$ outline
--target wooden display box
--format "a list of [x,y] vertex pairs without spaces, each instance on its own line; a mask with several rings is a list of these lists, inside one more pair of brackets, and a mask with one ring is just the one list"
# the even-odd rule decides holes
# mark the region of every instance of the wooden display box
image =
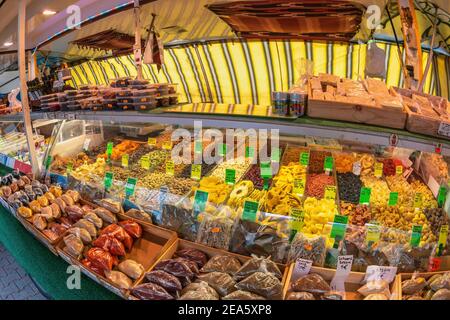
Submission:
[[394,288],[392,292],[397,296],[398,300],[403,300],[402,287],[402,282],[406,280],[411,279],[413,275],[417,275],[416,276],[425,278],[427,280],[433,276],[439,274],[443,274],[447,271],[441,271],[437,272],[433,272],[413,273],[401,273],[396,276],[394,283]]
[[[399,129],[404,129],[406,124],[407,114],[399,108],[390,108],[378,106],[373,106],[342,102],[309,98],[308,102],[307,113],[308,117],[352,122]],[[310,93],[309,97],[312,97],[311,91]]]
[[[144,272],[148,271],[160,258],[177,240],[177,233],[152,225],[141,225],[143,233],[140,239],[135,240],[131,252],[128,252],[122,260],[131,259],[144,266]],[[117,295],[124,299],[128,299],[129,294],[129,290],[122,289],[104,277],[96,273],[84,266],[81,262],[81,257],[73,257],[64,250],[65,246],[64,241],[61,241],[57,247],[58,254],[69,264],[78,266],[82,272],[94,281],[105,287]],[[133,285],[136,285],[143,277],[134,281]]]
[[405,109],[408,115],[406,123],[406,129],[411,132],[416,133],[437,137],[444,139],[448,139],[450,138],[437,134],[441,123],[444,123],[450,125],[450,121],[442,120],[438,116],[434,117],[419,114],[412,111],[406,103],[405,105]]
[[[350,273],[345,283],[346,295],[345,300],[362,300],[365,298],[356,291],[364,285],[365,273],[357,272],[350,272]],[[323,279],[328,282],[331,282],[337,270],[318,267],[312,266],[310,272],[318,274],[323,277]],[[283,288],[283,298],[286,299],[287,295],[290,291],[291,282],[294,268],[295,264],[291,264],[288,269],[287,278]],[[396,286],[396,281],[394,280],[390,286],[391,296],[390,300],[398,300],[397,296],[393,294]]]
[[[210,247],[185,240],[181,239],[177,239],[167,251],[163,253],[160,257],[151,267],[148,271],[152,271],[157,264],[164,260],[171,259],[177,251],[185,249],[195,249],[204,252],[209,258],[220,255],[225,255],[233,257],[239,260],[243,264],[252,259],[249,257]],[[283,277],[281,281],[284,289],[285,284],[288,274],[288,269],[285,265],[277,264],[278,267],[282,273]],[[133,287],[135,287],[145,282],[145,274],[135,283]],[[129,297],[130,300],[139,300],[130,294]]]

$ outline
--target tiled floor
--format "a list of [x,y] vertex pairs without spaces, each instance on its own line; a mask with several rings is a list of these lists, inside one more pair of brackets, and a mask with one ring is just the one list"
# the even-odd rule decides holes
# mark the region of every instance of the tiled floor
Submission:
[[0,300],[47,300],[39,291],[31,279],[25,272],[16,262],[6,249],[0,244]]

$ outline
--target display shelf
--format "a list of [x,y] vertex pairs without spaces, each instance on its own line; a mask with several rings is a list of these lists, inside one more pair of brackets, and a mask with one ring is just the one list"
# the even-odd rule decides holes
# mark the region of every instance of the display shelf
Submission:
[[32,119],[93,120],[116,123],[132,123],[153,122],[176,125],[193,126],[195,121],[202,121],[204,127],[240,128],[245,129],[280,129],[280,134],[296,136],[300,135],[307,136],[313,136],[365,143],[384,146],[389,146],[392,133],[398,136],[398,147],[433,153],[438,144],[442,143],[442,154],[450,157],[450,141],[446,140],[408,132],[404,130],[392,129],[360,124],[303,117],[297,119],[277,117],[236,115],[229,114],[225,115],[217,114],[167,112],[163,109],[157,109],[150,112],[128,111],[110,111],[96,112],[88,111],[41,113],[32,113]]

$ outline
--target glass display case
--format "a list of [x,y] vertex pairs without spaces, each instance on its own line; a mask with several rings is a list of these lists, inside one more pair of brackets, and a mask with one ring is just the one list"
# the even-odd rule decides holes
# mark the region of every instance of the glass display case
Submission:
[[338,254],[353,253],[358,260],[353,270],[364,271],[368,264],[394,265],[403,270],[427,270],[430,256],[446,253],[445,248],[439,248],[440,227],[448,223],[446,196],[448,177],[448,166],[444,157],[414,150],[317,137],[295,135],[273,129],[250,129],[251,123],[236,123],[237,127],[203,127],[193,121],[191,126],[157,123],[136,123],[104,121],[66,120],[61,122],[44,163],[46,167],[44,173],[47,178],[79,192],[85,200],[123,209],[131,215],[177,232],[180,237],[195,242],[245,255],[255,254],[269,256],[277,262],[286,263],[302,256],[315,261],[315,265],[333,267]]
[[[25,173],[31,173],[31,166],[27,140],[23,121],[2,121],[0,124],[0,151],[1,159],[0,163],[12,169],[17,169]],[[35,145],[37,158],[39,162],[43,161],[53,130],[54,125],[59,121],[56,120],[48,121],[37,120],[33,122],[33,140]]]

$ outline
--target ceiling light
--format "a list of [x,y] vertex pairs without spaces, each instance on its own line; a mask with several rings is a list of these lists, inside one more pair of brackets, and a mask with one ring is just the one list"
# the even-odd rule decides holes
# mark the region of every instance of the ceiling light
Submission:
[[43,11],[43,13],[44,15],[48,16],[56,14],[56,11],[46,9],[46,10]]
[[9,47],[13,45],[13,42],[5,42],[4,45],[5,47]]

